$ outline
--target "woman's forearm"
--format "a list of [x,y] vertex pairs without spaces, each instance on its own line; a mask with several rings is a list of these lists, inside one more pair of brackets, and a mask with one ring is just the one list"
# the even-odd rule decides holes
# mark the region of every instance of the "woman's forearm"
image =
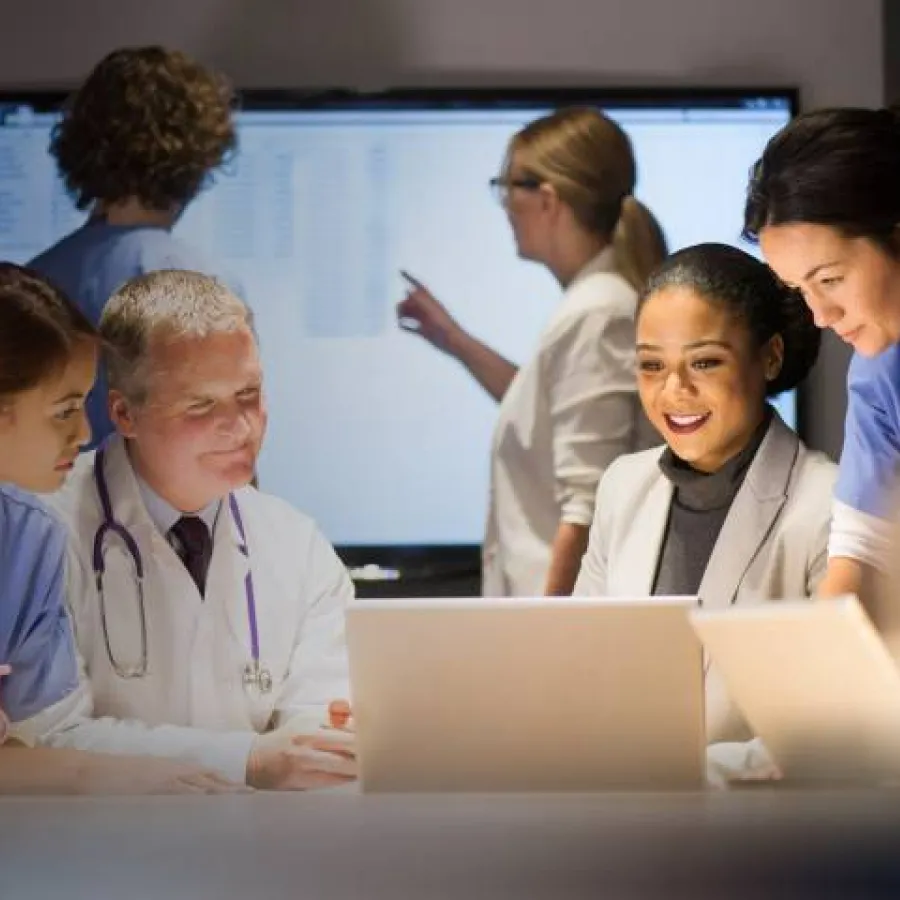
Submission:
[[517,367],[491,348],[461,329],[451,337],[447,351],[463,364],[484,389],[498,402],[502,400],[518,370]]
[[867,567],[859,560],[846,557],[831,557],[828,561],[827,569],[816,591],[816,596],[826,598],[849,594],[860,595],[863,591],[863,586],[867,579],[865,571]]
[[579,571],[582,558],[587,548],[589,532],[588,527],[572,523],[560,522],[553,545],[550,564],[545,586],[545,596],[568,596],[572,594]]
[[31,748],[8,744],[0,747],[0,794],[71,794],[83,792],[84,764],[91,758],[83,751],[61,749]]

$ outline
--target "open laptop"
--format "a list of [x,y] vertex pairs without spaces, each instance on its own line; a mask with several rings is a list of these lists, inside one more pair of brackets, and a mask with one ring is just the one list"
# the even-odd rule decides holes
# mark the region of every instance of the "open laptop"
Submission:
[[348,608],[347,627],[352,697],[357,733],[361,783],[363,791],[591,791],[625,789],[697,789],[704,781],[704,740],[702,652],[687,615],[694,598],[583,599],[360,599]]
[[815,599],[769,603],[753,607],[692,611],[691,621],[715,665],[719,668],[731,696],[770,753],[787,782],[832,783],[892,780],[900,777],[900,670],[856,598],[849,596],[831,600]]

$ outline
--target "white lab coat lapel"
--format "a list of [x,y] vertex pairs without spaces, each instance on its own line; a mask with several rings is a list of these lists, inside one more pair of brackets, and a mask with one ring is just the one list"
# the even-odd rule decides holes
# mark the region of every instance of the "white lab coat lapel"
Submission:
[[799,450],[799,440],[775,412],[768,430],[748,470],[743,483],[731,506],[709,561],[698,592],[703,606],[710,608],[723,608],[732,604],[749,567],[766,540],[787,498],[788,486]]
[[659,475],[650,486],[643,500],[635,511],[633,521],[626,524],[624,537],[621,545],[616,552],[610,579],[610,593],[621,596],[629,595],[637,597],[650,595],[664,539],[673,493],[672,485],[660,470]]
[[[103,468],[116,520],[127,529],[137,543],[144,567],[144,606],[147,625],[148,672],[143,678],[123,680],[100,658],[105,677],[97,670],[91,673],[101,702],[107,694],[107,681],[111,697],[119,697],[140,708],[156,710],[156,715],[146,717],[151,721],[187,721],[188,701],[175,688],[180,682],[176,662],[192,643],[198,606],[188,602],[195,585],[177,555],[157,529],[144,506],[136,478],[128,458],[124,440],[115,436],[106,445]],[[122,543],[117,537],[109,537],[107,559],[109,567],[105,585],[107,620],[113,652],[120,661],[138,663],[140,655],[140,625],[136,584],[133,576],[130,558],[124,556]]]
[[129,460],[124,440],[119,437],[113,437],[105,445],[103,471],[105,475],[115,518],[131,532],[141,548],[145,546],[149,547],[151,538],[158,533],[156,528],[145,508],[135,476]]
[[213,537],[213,551],[207,578],[203,612],[195,639],[192,686],[192,717],[198,727],[246,729],[251,727],[248,697],[242,686],[242,668],[251,658],[248,618],[244,583],[249,568],[247,559],[240,551],[235,523],[225,496],[217,517]]

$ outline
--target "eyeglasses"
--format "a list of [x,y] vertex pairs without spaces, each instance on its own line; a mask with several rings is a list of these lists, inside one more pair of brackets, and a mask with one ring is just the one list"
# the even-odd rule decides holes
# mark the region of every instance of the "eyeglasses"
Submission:
[[489,181],[490,188],[496,199],[504,207],[507,203],[511,189],[516,188],[527,190],[538,190],[541,186],[542,182],[538,179],[530,177],[515,178],[495,177]]

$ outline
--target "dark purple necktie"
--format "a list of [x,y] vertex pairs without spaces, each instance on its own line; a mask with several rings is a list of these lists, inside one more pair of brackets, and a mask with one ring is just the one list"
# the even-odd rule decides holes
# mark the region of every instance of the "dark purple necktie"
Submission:
[[170,530],[170,534],[174,535],[176,542],[175,548],[202,595],[204,594],[206,579],[212,553],[212,540],[208,529],[203,520],[196,516],[182,516]]

